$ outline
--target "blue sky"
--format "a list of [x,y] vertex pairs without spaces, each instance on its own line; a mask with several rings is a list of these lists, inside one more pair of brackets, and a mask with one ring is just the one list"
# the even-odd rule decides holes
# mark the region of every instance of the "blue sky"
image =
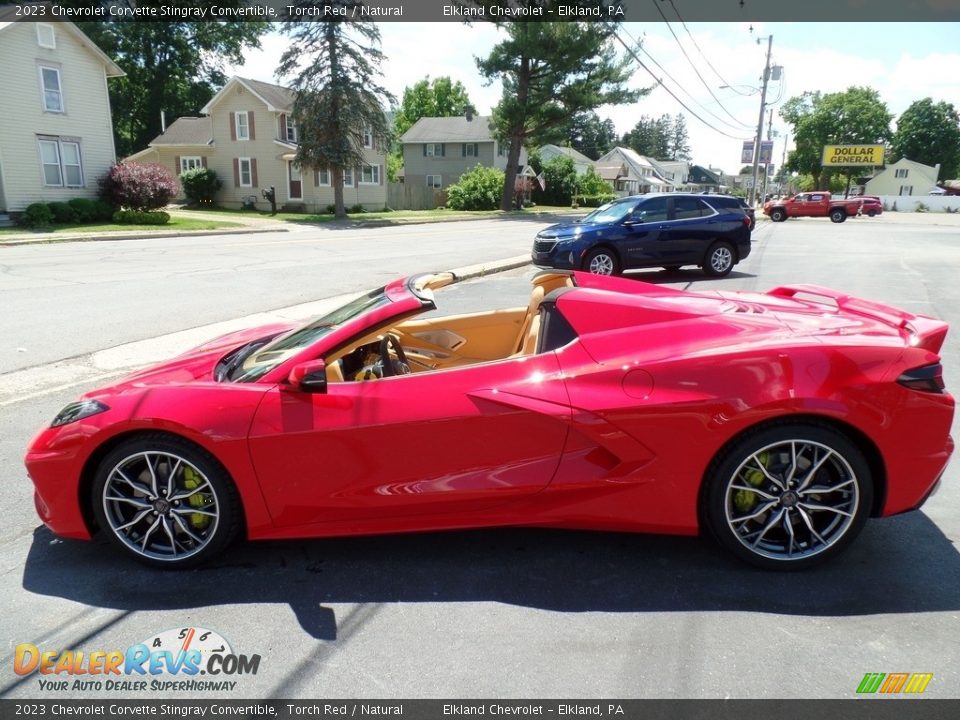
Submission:
[[[601,116],[613,119],[620,134],[630,129],[640,116],[685,113],[695,162],[733,172],[738,171],[742,139],[754,136],[759,112],[759,94],[749,95],[749,86],[759,85],[767,42],[757,45],[756,37],[774,35],[772,62],[784,67],[782,101],[806,90],[839,91],[856,84],[874,87],[896,117],[913,101],[928,96],[960,106],[960,86],[956,69],[960,67],[960,23],[757,23],[751,35],[748,23],[689,23],[686,30],[679,22],[670,25],[710,89],[699,78],[664,23],[627,23],[624,30],[637,40],[642,37],[645,53],[639,55],[680,99],[715,128],[698,121],[659,86],[635,105],[600,108]],[[484,86],[477,73],[473,56],[485,56],[498,39],[497,30],[485,22],[469,27],[456,23],[398,23],[381,23],[382,49],[388,59],[384,66],[384,85],[399,98],[404,88],[427,76],[448,75],[463,82],[481,114],[487,114],[500,97],[500,85]],[[262,51],[250,52],[244,66],[231,69],[234,73],[276,83],[272,71],[288,41],[285,36],[274,34],[264,38]],[[776,104],[773,127],[777,134],[774,157],[779,162],[789,128],[776,117]],[[637,87],[651,87],[657,82],[638,67],[631,82]],[[781,85],[772,83],[768,99],[777,98]],[[668,78],[650,62],[651,55],[674,80]],[[737,90],[721,90],[722,78]],[[710,69],[699,53],[701,50],[717,73]]]

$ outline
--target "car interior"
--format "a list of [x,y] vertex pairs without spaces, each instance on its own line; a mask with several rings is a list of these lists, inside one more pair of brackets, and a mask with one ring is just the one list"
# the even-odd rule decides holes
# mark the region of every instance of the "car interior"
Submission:
[[[439,370],[535,354],[541,330],[541,303],[548,294],[556,289],[574,286],[574,280],[569,273],[546,271],[537,274],[532,280],[533,289],[527,306],[447,316],[426,318],[414,317],[387,328],[380,328],[325,358],[327,382],[362,381],[402,374]],[[436,276],[417,290],[436,290],[455,281],[448,273]]]

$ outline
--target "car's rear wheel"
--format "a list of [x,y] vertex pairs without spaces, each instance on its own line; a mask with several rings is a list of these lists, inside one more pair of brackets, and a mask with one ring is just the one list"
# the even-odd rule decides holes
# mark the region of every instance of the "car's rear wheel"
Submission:
[[867,213],[868,217],[875,217],[877,214],[878,213],[874,210],[868,210]]
[[799,423],[789,423],[770,427],[744,436],[714,461],[707,476],[706,515],[711,529],[722,545],[746,562],[768,569],[801,569],[823,562],[844,550],[864,526],[872,501],[873,485],[869,466],[862,452],[843,434],[827,426]]
[[847,214],[845,210],[841,208],[836,208],[830,211],[830,218],[832,222],[836,223],[840,223],[844,222],[847,218]]
[[236,489],[225,471],[212,455],[185,440],[161,434],[150,434],[126,440],[108,453],[99,464],[93,483],[92,505],[98,524],[114,544],[139,561],[155,567],[179,569],[200,564],[224,549],[237,534],[241,519],[240,503]]
[[722,277],[728,275],[731,271],[735,263],[735,253],[732,245],[724,241],[718,241],[709,248],[704,259],[703,265],[703,269],[706,274],[712,277]]
[[787,218],[787,214],[785,210],[781,208],[776,208],[771,211],[770,217],[772,221],[777,222],[784,222]]
[[583,263],[584,269],[594,274],[603,275],[616,275],[620,273],[620,265],[619,260],[614,252],[606,248],[597,248],[588,253]]

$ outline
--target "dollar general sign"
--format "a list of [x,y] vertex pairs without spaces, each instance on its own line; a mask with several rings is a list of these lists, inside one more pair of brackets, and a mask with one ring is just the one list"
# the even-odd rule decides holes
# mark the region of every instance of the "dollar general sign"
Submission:
[[877,144],[873,145],[828,145],[824,147],[822,158],[822,165],[829,167],[867,165],[883,165],[884,146]]

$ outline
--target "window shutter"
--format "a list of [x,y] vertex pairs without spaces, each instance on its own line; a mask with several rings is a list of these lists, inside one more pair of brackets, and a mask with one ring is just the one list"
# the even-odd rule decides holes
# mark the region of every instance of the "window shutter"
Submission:
[[255,134],[254,115],[254,111],[248,111],[249,138],[251,141],[256,139]]
[[427,155],[427,145],[426,143],[422,145],[423,155],[425,158]]
[[239,159],[234,157],[233,161],[234,187],[240,187],[240,182]]
[[463,142],[461,149],[462,158],[467,156],[467,144]]
[[201,156],[201,164],[203,168],[207,168],[207,157],[205,156]]
[[175,156],[174,165],[174,175],[178,177],[181,173],[181,169],[180,156]]
[[319,188],[320,184],[319,174],[319,170],[318,168],[314,168],[313,174],[314,180],[314,186]]
[[440,152],[441,157],[445,157],[445,143],[441,143],[440,146],[441,150],[441,154]]
[[286,114],[281,113],[279,117],[280,129],[279,137],[281,141],[286,142],[288,141],[287,134],[287,121]]
[[236,141],[236,112],[230,112],[229,117],[230,132],[230,136],[232,141]]
[[[253,187],[258,187],[257,168],[257,160],[254,158],[250,160],[251,170],[251,183]],[[252,132],[251,135],[252,138]]]
[[378,171],[379,185],[384,185],[384,165],[377,165]]

